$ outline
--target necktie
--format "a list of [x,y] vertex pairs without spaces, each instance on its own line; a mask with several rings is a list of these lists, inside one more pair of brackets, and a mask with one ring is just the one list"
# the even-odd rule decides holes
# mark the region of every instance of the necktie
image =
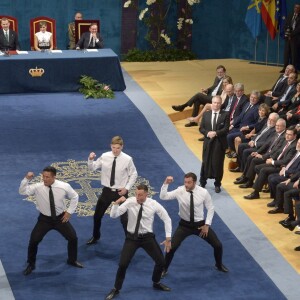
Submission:
[[299,152],[297,152],[293,158],[288,164],[285,169],[286,170],[288,170],[296,160],[298,158],[299,154]]
[[278,134],[277,134],[274,139],[272,143],[268,149],[267,153],[268,152],[270,152],[272,150],[276,143],[279,139],[280,135]]
[[244,114],[245,114],[251,109],[252,105],[250,103],[249,105],[245,111]]
[[213,125],[212,130],[215,131],[216,131],[217,119],[217,113],[214,113]]
[[256,136],[254,140],[255,142],[259,140],[264,133],[270,128],[268,127],[264,128],[264,129],[260,134]]
[[229,99],[228,103],[225,109],[225,111],[229,111],[230,109],[233,97],[231,96]]
[[92,46],[94,49],[95,45],[95,38],[93,36],[92,41]]
[[56,214],[55,205],[53,193],[52,188],[53,187],[49,186],[49,197],[50,207],[51,215],[52,219],[55,219],[56,218]]
[[7,31],[3,31],[5,32],[5,37],[7,41],[8,42],[9,42],[9,38],[8,33]]
[[291,84],[287,89],[286,91],[280,99],[279,102],[281,102],[285,101],[286,97],[287,96],[289,92],[292,87]]
[[110,181],[110,186],[113,186],[115,183],[115,174],[116,162],[116,158],[118,157],[114,157],[114,160],[112,166]]
[[295,13],[292,19],[292,27],[294,31],[296,24],[296,20],[297,16]]
[[234,119],[233,118],[234,113],[238,104],[240,99],[238,97],[234,105],[234,106],[230,115],[230,120]]
[[287,143],[278,157],[277,160],[280,160],[283,156],[285,152],[289,145],[289,142],[287,142]]
[[143,207],[142,205],[144,204],[141,204],[140,207],[137,218],[137,221],[134,233],[134,238],[137,239],[138,237],[138,232],[140,224],[140,223],[142,216]]
[[194,204],[193,191],[190,191],[190,222],[193,223],[194,223]]

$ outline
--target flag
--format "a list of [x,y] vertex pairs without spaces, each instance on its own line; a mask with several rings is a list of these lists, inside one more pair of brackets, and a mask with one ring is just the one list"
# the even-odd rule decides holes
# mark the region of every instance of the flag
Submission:
[[277,28],[280,33],[280,35],[283,39],[284,37],[284,27],[287,15],[287,9],[286,0],[276,0],[276,11],[275,18],[277,22]]
[[253,37],[253,38],[257,38],[261,30],[261,15],[260,11],[261,7],[261,2],[256,0],[250,0],[249,4],[247,8],[247,14],[246,12],[245,22],[250,30]]
[[276,1],[278,0],[262,0],[261,13],[262,18],[270,35],[271,39],[274,39],[276,35],[277,25],[276,18],[275,20],[276,8]]

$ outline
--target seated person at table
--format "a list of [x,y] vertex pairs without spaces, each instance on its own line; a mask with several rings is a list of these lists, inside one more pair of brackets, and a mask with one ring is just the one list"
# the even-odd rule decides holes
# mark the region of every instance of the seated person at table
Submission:
[[1,51],[10,50],[20,50],[19,42],[18,41],[18,37],[17,33],[9,28],[10,26],[9,20],[6,18],[2,18],[1,21],[1,25],[2,29],[0,29],[0,49]]
[[53,48],[53,38],[52,33],[47,31],[47,26],[46,22],[41,22],[39,23],[40,27],[40,31],[36,33],[35,32],[34,41],[34,49],[37,51],[42,51],[46,49],[48,49],[52,50]]
[[103,40],[99,33],[98,32],[98,28],[97,24],[93,23],[92,23],[89,28],[89,32],[85,32],[82,34],[80,39],[76,45],[76,50],[83,49],[99,49],[103,48]]
[[[75,48],[75,22],[72,22],[68,24],[68,31],[69,43],[69,47],[67,47],[71,50],[74,50]],[[78,12],[75,15],[74,19],[77,20],[82,20],[83,18],[82,13]]]

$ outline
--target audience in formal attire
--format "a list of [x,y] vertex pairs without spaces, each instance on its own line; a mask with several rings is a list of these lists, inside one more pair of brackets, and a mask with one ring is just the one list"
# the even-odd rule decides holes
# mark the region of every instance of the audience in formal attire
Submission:
[[[181,105],[173,105],[172,108],[176,111],[182,111],[187,107],[193,107],[192,117],[196,117],[198,115],[200,106],[209,103],[211,103],[212,99],[213,96],[220,95],[222,92],[222,80],[226,74],[226,69],[223,65],[219,65],[216,69],[216,73],[217,73],[212,86],[206,89],[202,89],[201,92],[200,92],[196,94],[190,99],[185,103]],[[197,122],[193,121],[185,125],[185,127],[198,126]]]
[[77,42],[76,47],[77,50],[82,49],[99,49],[103,48],[104,45],[103,40],[98,31],[98,25],[94,23],[92,23],[89,28],[89,32],[84,32],[81,36],[79,41]]
[[[70,50],[74,50],[76,48],[75,37],[75,23],[74,21],[68,24],[68,34],[69,42],[68,47]],[[74,17],[74,20],[82,20],[83,18],[83,16],[81,12],[77,12]]]
[[40,31],[36,33],[35,32],[34,41],[34,49],[37,51],[43,51],[48,49],[51,50],[53,49],[53,37],[52,33],[47,31],[47,23],[45,22],[41,22],[39,23]]
[[2,18],[1,21],[1,25],[2,29],[0,29],[0,51],[19,50],[20,50],[20,47],[18,39],[18,34],[10,28],[10,23],[8,19],[6,18]]

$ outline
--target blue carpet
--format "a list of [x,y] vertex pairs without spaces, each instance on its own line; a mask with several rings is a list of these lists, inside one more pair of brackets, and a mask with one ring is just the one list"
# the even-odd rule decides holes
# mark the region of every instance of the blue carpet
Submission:
[[[92,150],[98,155],[109,149],[111,136],[120,135],[125,139],[124,151],[133,156],[141,181],[147,181],[151,188],[153,198],[158,199],[157,194],[166,175],[173,175],[177,186],[181,184],[183,176],[182,170],[164,148],[144,116],[124,93],[117,93],[115,100],[84,100],[82,96],[77,94],[6,95],[0,97],[1,110],[0,114],[1,166],[0,197],[1,201],[0,220],[0,257],[16,300],[27,299],[65,299],[103,299],[105,295],[113,286],[120,252],[124,240],[120,222],[105,216],[103,223],[103,233],[101,242],[94,246],[87,247],[84,242],[92,233],[92,217],[87,216],[92,208],[82,203],[84,209],[79,216],[73,216],[71,220],[79,236],[79,249],[78,260],[85,265],[84,269],[74,269],[66,264],[66,242],[57,232],[50,232],[40,245],[36,270],[28,277],[23,276],[21,272],[25,266],[28,240],[38,214],[32,202],[26,201],[18,193],[19,183],[28,170],[38,175],[44,166],[55,163],[59,166],[61,173],[76,189],[81,190],[82,184],[78,178],[86,171],[72,173],[72,166],[78,162],[78,166],[84,168],[84,162]],[[216,214],[213,221],[213,226],[224,246],[224,263],[231,271],[226,274],[215,271],[212,249],[203,241],[194,237],[187,239],[177,253],[164,282],[172,288],[172,293],[164,293],[153,290],[151,286],[152,260],[142,251],[137,252],[129,268],[119,299],[180,299],[285,299],[285,297],[265,272],[224,223]],[[174,200],[163,204],[172,216],[174,230],[178,223],[177,204]],[[158,242],[164,239],[162,224],[158,219],[155,226]],[[91,174],[91,187],[99,192],[100,185]],[[80,202],[86,202],[87,196],[83,194]]]

